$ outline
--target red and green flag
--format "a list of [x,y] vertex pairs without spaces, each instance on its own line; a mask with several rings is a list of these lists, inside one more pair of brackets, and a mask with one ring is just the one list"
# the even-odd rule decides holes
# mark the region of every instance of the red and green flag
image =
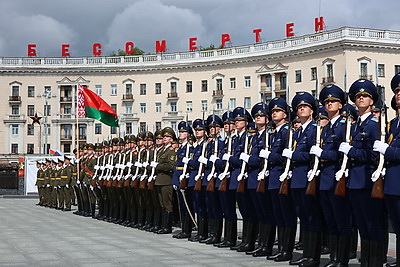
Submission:
[[78,117],[87,117],[95,119],[100,121],[109,126],[114,127],[118,127],[118,117],[114,109],[98,95],[89,89],[78,84]]

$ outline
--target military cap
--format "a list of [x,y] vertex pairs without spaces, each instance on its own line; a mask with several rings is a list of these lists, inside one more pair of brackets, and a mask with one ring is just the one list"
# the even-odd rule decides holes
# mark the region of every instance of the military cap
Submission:
[[42,164],[42,161],[41,160],[37,160],[36,163],[38,164]]
[[58,163],[64,163],[64,159],[59,157],[58,159]]
[[77,153],[77,149],[75,147],[73,150],[73,154],[76,154]]
[[394,93],[396,93],[397,90],[400,90],[400,73],[395,74],[391,81],[391,88]]
[[371,107],[371,111],[374,112],[379,112],[381,110],[382,106],[381,107],[382,102],[380,101],[375,101]]
[[130,135],[125,135],[124,138],[124,144],[129,144],[130,142]]
[[135,143],[136,145],[137,141],[137,137],[135,135],[131,135],[131,139],[130,137],[131,143]]
[[92,143],[88,143],[86,146],[87,149],[89,150],[93,150],[94,149],[94,145]]
[[191,128],[189,124],[185,121],[181,121],[180,123],[179,121],[178,127],[178,131],[181,132],[188,132],[190,129]]
[[64,161],[67,160],[71,161],[71,158],[65,155],[64,156]]
[[222,127],[223,125],[222,119],[217,115],[211,115],[207,117],[206,123],[207,127]]
[[235,121],[244,121],[251,122],[252,120],[252,118],[250,114],[245,108],[241,107],[236,107],[233,111],[233,117]]
[[224,124],[234,124],[235,122],[233,116],[233,112],[229,111],[226,111],[222,116],[222,120]]
[[80,152],[81,151],[85,149],[85,144],[80,144],[79,147]]
[[154,140],[154,136],[152,132],[151,131],[147,131],[146,134],[146,139],[147,141],[151,141]]
[[392,110],[393,108],[396,112],[397,110],[396,96],[394,95],[391,100],[391,104]]
[[42,160],[41,163],[42,165],[46,165],[46,161],[44,160]]
[[106,140],[105,139],[102,143],[102,145],[104,148],[108,148],[109,146],[109,142]]
[[306,92],[297,92],[292,101],[292,106],[294,110],[295,111],[297,112],[298,107],[302,105],[304,105],[308,106],[315,111],[316,109],[316,101],[315,99],[310,93]]
[[52,159],[52,163],[56,163],[55,164],[59,161],[57,160],[59,159],[56,158]]
[[352,102],[355,102],[356,96],[361,94],[365,94],[375,101],[377,101],[379,97],[378,94],[376,86],[370,81],[365,79],[358,79],[350,86],[349,93],[349,97]]
[[291,120],[293,123],[297,123],[301,122],[299,116],[297,116],[296,112],[292,111],[294,112],[291,112]]
[[174,130],[170,127],[165,127],[164,130],[163,128],[161,133],[163,137],[168,136],[166,137],[171,137],[172,139],[176,139],[176,136]]
[[163,137],[161,133],[161,130],[156,130],[154,136],[155,134],[155,138],[158,139],[162,139]]
[[288,105],[286,101],[283,98],[279,97],[275,97],[270,101],[268,106],[269,110],[269,113],[271,113],[275,110],[280,110],[285,112],[286,114],[288,111]]
[[50,158],[46,158],[46,160],[44,161],[51,163],[52,161],[52,159]]
[[324,107],[322,106],[320,107],[319,108],[319,113],[318,115],[320,119],[325,119],[329,120],[328,114]]
[[111,141],[113,146],[117,146],[119,143],[119,138],[116,137],[111,140],[113,141]]
[[247,126],[247,129],[249,133],[255,133],[257,132],[257,128],[254,122],[250,122]]
[[339,87],[333,84],[328,84],[322,89],[319,95],[319,101],[323,104],[327,101],[338,101],[343,104],[345,103],[345,94],[343,90]]
[[347,114],[347,109],[349,112],[349,116],[353,118],[354,121],[355,119],[355,122],[358,118],[358,112],[354,106],[349,104],[345,104],[342,108],[341,110],[341,114],[342,116],[346,116]]
[[199,119],[197,119],[193,122],[193,126],[194,130],[198,131],[202,130],[206,130],[206,124],[204,120],[197,118]]
[[101,143],[97,143],[93,146],[95,146],[95,151],[101,151],[102,147]]
[[259,102],[252,107],[251,112],[252,117],[255,118],[257,116],[268,116],[268,105],[263,102]]

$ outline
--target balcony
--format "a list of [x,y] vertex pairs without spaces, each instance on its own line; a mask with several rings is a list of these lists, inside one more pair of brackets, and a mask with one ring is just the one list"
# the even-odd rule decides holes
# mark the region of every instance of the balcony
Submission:
[[213,97],[216,98],[223,98],[224,94],[223,95],[223,90],[213,90]]
[[88,135],[79,135],[79,140],[86,140],[87,136]]
[[9,103],[12,104],[20,104],[21,102],[21,96],[9,96]]
[[177,92],[172,92],[168,93],[168,96],[167,96],[169,100],[179,99],[177,98],[179,98]]
[[133,94],[123,94],[123,96],[122,101],[127,102],[133,102],[134,100]]
[[271,92],[272,91],[272,87],[271,86],[261,85],[260,90],[260,92]]
[[120,116],[120,121],[123,122],[121,121],[127,122],[138,121],[139,119],[138,114],[136,113],[125,113]]
[[322,84],[330,83],[334,83],[334,77],[332,76],[330,77],[323,77],[322,80]]
[[14,114],[6,116],[5,115],[4,122],[5,123],[26,123],[26,120],[24,115],[19,115]]
[[72,101],[72,97],[60,97],[60,103],[71,103]]
[[360,74],[359,79],[364,79],[372,81],[373,79],[372,75],[361,75]]
[[68,134],[62,134],[60,138],[61,141],[68,141],[72,140],[72,135]]
[[170,112],[165,112],[163,117],[161,118],[166,121],[170,120],[174,121],[179,120],[183,120],[184,118],[184,116],[183,116],[181,111],[168,111]]

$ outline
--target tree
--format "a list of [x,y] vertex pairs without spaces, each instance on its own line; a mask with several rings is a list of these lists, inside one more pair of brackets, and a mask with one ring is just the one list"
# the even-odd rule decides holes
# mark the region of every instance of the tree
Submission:
[[119,49],[118,48],[118,53],[115,53],[114,51],[109,55],[112,56],[122,56],[137,55],[141,55],[145,54],[145,51],[141,50],[139,47],[135,47],[134,50],[135,51],[131,54],[127,54],[125,50]]

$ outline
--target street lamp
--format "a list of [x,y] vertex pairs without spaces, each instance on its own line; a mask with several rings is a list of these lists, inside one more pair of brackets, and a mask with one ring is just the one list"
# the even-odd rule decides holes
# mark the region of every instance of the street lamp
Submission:
[[51,87],[44,86],[44,94],[42,95],[45,99],[45,115],[44,113],[45,120],[44,131],[45,141],[44,154],[47,154],[48,152],[48,119],[47,121],[48,113],[48,100],[51,96]]

